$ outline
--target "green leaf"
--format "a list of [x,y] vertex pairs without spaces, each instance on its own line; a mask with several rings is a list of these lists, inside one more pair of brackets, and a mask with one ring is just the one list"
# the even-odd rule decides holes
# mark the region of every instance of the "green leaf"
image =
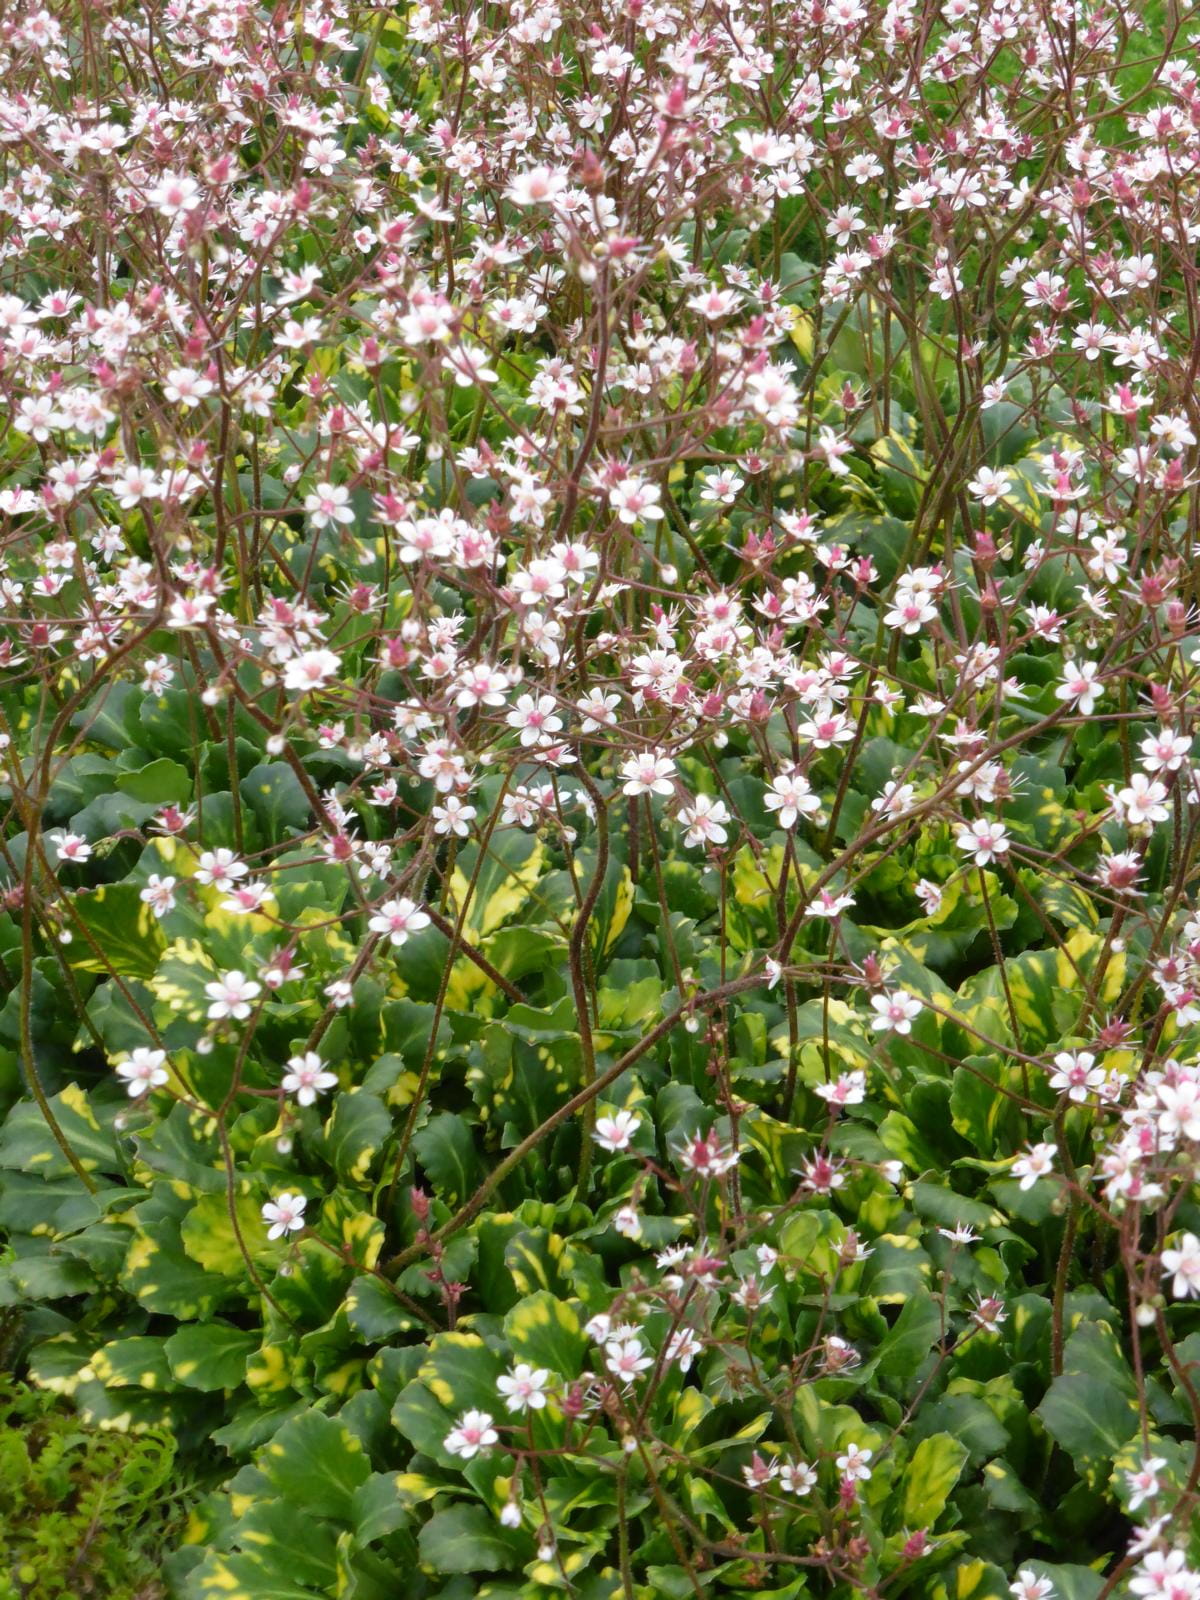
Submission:
[[376,1472],[356,1490],[354,1507],[355,1537],[360,1545],[365,1545],[385,1536],[403,1525],[410,1519],[409,1506],[401,1496],[402,1474]]
[[1010,1592],[1009,1580],[1001,1568],[982,1559],[963,1559],[944,1574],[937,1575],[930,1588],[931,1600],[1008,1600]]
[[343,1304],[343,1309],[350,1326],[371,1343],[382,1342],[398,1332],[405,1331],[416,1325],[415,1320],[376,1277],[364,1275],[353,1279]]
[[257,1555],[209,1553],[187,1577],[184,1593],[188,1600],[318,1600],[320,1591],[300,1585],[290,1577],[279,1572]]
[[230,1214],[228,1197],[224,1194],[207,1194],[199,1197],[183,1219],[180,1229],[182,1243],[188,1255],[208,1272],[239,1280],[247,1275],[246,1254],[253,1260],[262,1255],[271,1253],[258,1199],[245,1188],[235,1198],[236,1230]]
[[296,1537],[296,1507],[287,1500],[255,1500],[239,1519],[234,1534],[235,1542],[245,1554],[261,1561],[275,1576],[275,1580],[301,1584],[323,1594],[336,1582],[336,1538],[333,1528],[313,1518],[307,1518],[302,1541]]
[[378,1097],[360,1090],[338,1093],[325,1136],[325,1154],[341,1178],[357,1186],[365,1186],[369,1181],[369,1174],[392,1130],[391,1114]]
[[1036,1412],[1051,1437],[1065,1450],[1094,1485],[1107,1474],[1112,1460],[1139,1429],[1139,1417],[1136,1387],[1109,1325],[1085,1322],[1068,1341],[1064,1356],[1064,1372],[1054,1380]]
[[441,1573],[466,1573],[520,1569],[532,1555],[532,1541],[518,1530],[507,1530],[500,1525],[494,1515],[476,1505],[455,1505],[436,1513],[421,1531],[419,1538],[420,1557],[423,1563]]
[[949,1433],[967,1447],[972,1465],[976,1466],[1003,1452],[1010,1443],[1009,1433],[991,1406],[974,1393],[949,1392],[928,1406],[921,1406],[913,1425],[921,1437],[940,1432]]
[[1021,1482],[1019,1476],[1007,1461],[998,1459],[988,1462],[984,1468],[983,1485],[988,1502],[997,1509],[1026,1517],[1039,1517],[1042,1509],[1039,1503]]
[[950,1434],[941,1433],[927,1438],[917,1446],[904,1473],[903,1519],[905,1528],[913,1531],[933,1528],[968,1459],[968,1449]]
[[94,1353],[91,1364],[95,1377],[107,1388],[139,1387],[150,1390],[171,1389],[175,1386],[161,1337],[137,1336],[112,1341]]
[[964,1065],[954,1070],[950,1102],[951,1115],[955,1131],[968,1142],[977,1156],[990,1159],[1012,1155],[1021,1144],[1023,1123],[1019,1106],[1007,1096],[1021,1091],[1020,1076],[993,1057],[967,1056]]
[[872,445],[869,453],[876,466],[884,491],[884,497],[889,509],[904,517],[911,517],[915,511],[926,473],[924,462],[901,435],[889,433],[877,439]]
[[505,1368],[501,1358],[476,1334],[449,1332],[434,1336],[428,1348],[428,1356],[419,1369],[419,1377],[442,1406],[455,1417],[465,1410],[476,1409],[494,1413],[499,1403],[496,1380]]
[[112,971],[126,977],[148,978],[154,975],[166,944],[159,921],[149,906],[141,901],[138,886],[129,883],[108,884],[76,896],[72,902],[74,915],[91,936],[93,943],[77,934],[69,950],[70,965],[77,970],[103,974]]
[[878,1354],[880,1376],[906,1384],[915,1376],[942,1334],[942,1313],[929,1291],[924,1289],[906,1299],[899,1315],[880,1345]]
[[311,807],[294,770],[286,762],[271,762],[255,766],[242,780],[239,786],[242,799],[257,819],[266,839],[279,843],[294,833],[308,829],[311,817]]
[[[516,914],[525,904],[542,871],[546,850],[537,834],[511,830],[494,833],[488,846],[485,860],[477,875],[463,924],[463,932],[468,941],[476,944]],[[469,844],[459,852],[450,885],[456,915],[466,900],[479,855],[479,845]]]
[[229,1293],[228,1281],[205,1270],[189,1258],[183,1249],[178,1222],[173,1217],[138,1222],[122,1272],[121,1282],[146,1309],[185,1320],[209,1318]]
[[472,1194],[480,1181],[481,1168],[470,1127],[460,1114],[449,1112],[442,1112],[433,1116],[413,1138],[412,1146],[418,1160],[428,1176],[438,1197],[453,1205],[461,1204]]
[[137,741],[139,731],[138,712],[144,696],[133,684],[110,678],[86,707],[71,717],[71,726],[79,731],[82,738],[121,751]]
[[163,757],[133,771],[122,772],[116,779],[115,788],[139,801],[159,806],[170,804],[186,804],[192,796],[192,781],[187,769],[176,761]]
[[216,1321],[205,1324],[180,1327],[165,1343],[165,1353],[174,1379],[187,1387],[202,1391],[228,1390],[236,1387],[244,1380],[248,1357],[260,1344],[258,1333],[247,1332]]
[[573,1379],[579,1375],[588,1343],[579,1319],[573,1308],[546,1291],[539,1291],[523,1299],[510,1309],[505,1318],[504,1330],[516,1360],[546,1368],[564,1378]]
[[279,1493],[300,1509],[350,1524],[354,1521],[356,1493],[369,1477],[372,1469],[359,1438],[341,1423],[314,1410],[287,1423],[261,1453],[257,1464]]
[[1053,1564],[1034,1558],[1025,1563],[1037,1576],[1049,1579],[1053,1586],[1055,1595],[1063,1600],[1093,1600],[1105,1586],[1105,1573],[1077,1564]]
[[[24,1100],[13,1108],[0,1131],[0,1167],[11,1168],[53,1179],[74,1176],[74,1168],[61,1149],[36,1103]],[[84,1170],[90,1172],[120,1173],[121,1165],[111,1133],[102,1127],[86,1094],[78,1085],[70,1084],[48,1102],[61,1131]]]

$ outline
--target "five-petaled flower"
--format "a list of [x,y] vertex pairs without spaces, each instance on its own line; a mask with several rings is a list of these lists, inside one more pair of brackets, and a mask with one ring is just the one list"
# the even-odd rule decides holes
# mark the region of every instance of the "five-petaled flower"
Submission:
[[393,947],[401,947],[412,934],[422,930],[430,925],[431,919],[428,913],[406,896],[384,901],[369,919],[368,926],[371,932],[385,936]]
[[473,1409],[467,1411],[460,1416],[457,1423],[444,1438],[443,1447],[451,1455],[468,1461],[487,1451],[498,1442],[499,1436],[493,1425],[493,1417],[485,1411]]
[[211,1002],[206,1013],[211,1020],[244,1020],[250,1016],[253,1002],[261,992],[261,985],[255,980],[248,978],[241,970],[234,969],[224,972],[220,979],[206,983],[205,992]]
[[305,1226],[304,1214],[308,1197],[285,1190],[262,1206],[262,1218],[269,1224],[267,1238],[274,1240],[302,1230]]

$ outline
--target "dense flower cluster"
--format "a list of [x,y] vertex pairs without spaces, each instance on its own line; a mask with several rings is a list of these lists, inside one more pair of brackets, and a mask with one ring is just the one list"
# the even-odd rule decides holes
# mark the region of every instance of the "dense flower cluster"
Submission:
[[[116,1427],[161,1417],[202,1438],[218,1395],[234,1462],[261,1450],[245,1492],[307,1493],[285,1441],[342,1452],[353,1497],[311,1500],[351,1544],[294,1580],[321,1594],[376,1582],[374,1544],[449,1598],[463,1574],[506,1574],[511,1596],[833,1592],[1199,1600],[1200,1385],[1200,919],[1194,913],[1200,769],[1196,754],[1200,79],[1184,10],[1071,0],[513,1],[483,7],[67,1],[16,5],[0,24],[0,616],[4,1014],[0,1217],[14,1259],[0,1304],[65,1303],[30,1322],[31,1369]],[[219,1503],[181,1593],[268,1592],[258,1528]]]

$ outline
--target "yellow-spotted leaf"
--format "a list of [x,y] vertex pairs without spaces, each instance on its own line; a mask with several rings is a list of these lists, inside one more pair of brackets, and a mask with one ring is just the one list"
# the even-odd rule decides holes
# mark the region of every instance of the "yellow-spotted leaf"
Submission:
[[[527,1532],[505,1529],[490,1512],[477,1505],[458,1504],[437,1512],[421,1530],[419,1544],[422,1565],[440,1573],[466,1573],[499,1571],[507,1569],[520,1570],[533,1554],[533,1542]],[[561,1576],[556,1566],[549,1570],[557,1580]]]
[[927,1530],[934,1526],[962,1472],[968,1458],[969,1451],[958,1439],[947,1433],[939,1433],[923,1440],[918,1444],[903,1474],[903,1492],[902,1515],[905,1528],[912,1530]]
[[176,1385],[160,1337],[135,1336],[112,1341],[97,1350],[91,1360],[92,1374],[107,1388],[137,1387],[149,1390],[174,1389]]
[[[56,1140],[38,1106],[32,1100],[17,1104],[9,1113],[0,1131],[0,1167],[38,1175],[44,1179],[64,1178],[74,1174],[74,1168]],[[75,1084],[70,1084],[59,1093],[50,1097],[48,1104],[61,1131],[80,1165],[87,1172],[119,1173],[121,1165],[112,1133],[102,1126],[84,1090]]]
[[72,914],[79,925],[69,955],[70,964],[78,970],[93,973],[116,973],[125,977],[150,978],[156,970],[166,944],[158,922],[150,906],[141,902],[139,889],[133,883],[106,884],[85,894],[79,894],[70,902]]
[[232,1390],[244,1380],[248,1358],[259,1343],[257,1335],[217,1321],[180,1327],[162,1346],[172,1375],[177,1382],[188,1388],[204,1391]]
[[188,1576],[188,1594],[196,1600],[317,1600],[320,1592],[300,1583],[256,1554],[233,1552],[208,1554],[197,1570]]
[[457,1332],[448,1332],[435,1336],[429,1344],[427,1356],[419,1370],[419,1377],[440,1405],[456,1416],[464,1410],[476,1409],[495,1413],[500,1403],[495,1381],[505,1369],[501,1357],[477,1335]]
[[536,1367],[543,1367],[564,1378],[573,1379],[579,1375],[588,1345],[578,1314],[573,1307],[545,1291],[539,1291],[524,1298],[509,1310],[504,1320],[504,1332],[516,1360],[527,1362]]
[[450,887],[456,921],[466,906],[463,935],[474,944],[498,928],[524,907],[543,870],[546,849],[537,835],[512,830],[493,834],[481,867],[476,873],[479,846],[471,845],[459,852]]
[[232,1213],[227,1195],[211,1194],[199,1196],[180,1225],[182,1243],[188,1255],[208,1272],[238,1279],[247,1275],[247,1256],[252,1263],[261,1257],[272,1257],[277,1249],[268,1242],[259,1199],[246,1181],[235,1195]]
[[342,1423],[314,1410],[287,1422],[258,1458],[258,1464],[277,1492],[299,1511],[335,1519],[349,1524],[353,1522],[355,1495],[371,1474],[370,1462],[359,1437]]

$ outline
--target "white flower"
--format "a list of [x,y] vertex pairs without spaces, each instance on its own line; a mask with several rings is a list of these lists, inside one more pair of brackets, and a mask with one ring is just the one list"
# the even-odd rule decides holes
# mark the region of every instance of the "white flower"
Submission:
[[471,823],[476,815],[476,808],[464,802],[454,795],[447,795],[443,803],[432,807],[432,816],[434,820],[434,831],[439,834],[446,835],[453,833],[456,837],[465,838],[469,836]]
[[248,978],[239,970],[234,969],[224,973],[220,979],[206,984],[205,991],[211,1002],[206,1015],[212,1020],[220,1020],[227,1017],[237,1020],[247,1019],[251,1012],[251,1003],[261,992],[260,983]]
[[[866,1089],[866,1075],[861,1069],[842,1074],[833,1082],[816,1084],[814,1091],[836,1109],[863,1103]],[[889,1020],[880,1024],[886,1029],[896,1027],[896,1022]],[[914,1002],[911,996],[907,996],[908,1000],[917,1006],[914,1015],[919,1013],[921,1007],[919,1002]],[[906,1015],[902,1020],[911,1029],[911,1018]],[[877,995],[876,999],[886,998]]]
[[186,409],[192,409],[198,406],[203,398],[212,392],[215,386],[209,378],[189,368],[173,368],[167,374],[163,389],[164,397],[169,401],[180,404]]
[[779,1476],[781,1488],[787,1492],[800,1496],[807,1495],[817,1483],[817,1473],[810,1465],[802,1461],[782,1463]]
[[619,1152],[629,1148],[633,1137],[640,1125],[641,1119],[635,1114],[625,1110],[620,1110],[610,1117],[598,1117],[592,1137],[600,1147],[610,1152]]
[[690,805],[678,811],[677,820],[686,830],[684,843],[690,847],[706,844],[724,844],[727,840],[730,815],[724,801],[699,793]]
[[624,524],[632,526],[639,521],[663,519],[664,513],[658,503],[662,493],[658,487],[635,476],[629,476],[609,491],[609,504],[617,512],[618,520]]
[[402,946],[411,933],[418,932],[430,925],[430,917],[411,900],[404,896],[384,902],[369,920],[368,925],[370,931],[387,936],[393,948]]
[[1104,1081],[1104,1071],[1095,1065],[1095,1056],[1088,1051],[1072,1052],[1063,1051],[1054,1056],[1055,1071],[1050,1078],[1050,1086],[1077,1104],[1085,1102],[1090,1094],[1096,1092]]
[[1114,803],[1127,825],[1134,827],[1166,821],[1171,813],[1166,803],[1168,791],[1164,784],[1136,771],[1131,777],[1129,785],[1112,795]]
[[284,670],[283,685],[286,690],[301,693],[319,689],[337,675],[341,666],[340,658],[334,652],[327,649],[316,649],[304,652],[288,661]]
[[1194,1142],[1200,1142],[1200,1081],[1193,1077],[1181,1077],[1177,1083],[1160,1083],[1157,1087],[1157,1096],[1162,1109],[1157,1118],[1160,1133],[1170,1138],[1180,1136]]
[[160,215],[173,220],[179,213],[194,210],[203,202],[197,181],[188,175],[166,175],[147,194],[146,198]]
[[836,1465],[846,1479],[852,1482],[870,1480],[871,1470],[868,1465],[874,1453],[871,1449],[860,1447],[856,1442],[846,1446],[844,1453],[836,1457]]
[[77,863],[86,861],[92,855],[92,846],[83,836],[65,831],[54,840],[57,861],[61,863]]
[[1008,852],[1010,843],[1005,825],[980,818],[960,827],[955,839],[957,846],[973,856],[976,866],[985,866]]
[[444,1439],[443,1445],[447,1452],[468,1461],[498,1442],[499,1435],[492,1425],[493,1420],[490,1414],[479,1410],[469,1410],[460,1417],[457,1424]]
[[292,1055],[287,1062],[287,1071],[281,1082],[281,1087],[290,1094],[294,1094],[299,1105],[304,1107],[312,1105],[319,1094],[336,1085],[338,1080],[336,1074],[324,1069],[320,1056],[315,1051],[308,1051],[301,1055]]
[[1141,741],[1140,748],[1143,754],[1142,764],[1149,773],[1156,773],[1160,771],[1177,771],[1190,754],[1193,741],[1190,735],[1179,735],[1171,728],[1161,728],[1158,732]]
[[995,1332],[1008,1319],[1002,1300],[996,1297],[977,1296],[977,1301],[972,1314],[973,1320],[982,1331]]
[[514,204],[523,207],[538,205],[551,205],[565,193],[568,187],[565,173],[541,165],[527,170],[514,174],[505,193],[507,198]]
[[528,1410],[539,1410],[545,1407],[547,1400],[545,1391],[551,1375],[548,1369],[535,1368],[523,1362],[515,1365],[509,1374],[503,1375],[496,1380],[498,1390],[505,1399],[505,1405],[509,1412],[518,1414]]
[[556,712],[556,701],[552,695],[534,696],[526,693],[518,699],[514,708],[507,713],[506,721],[509,726],[519,731],[519,743],[527,748],[552,742],[552,737],[563,729],[563,720]]
[[348,524],[354,521],[354,510],[349,504],[350,492],[346,486],[321,482],[305,497],[304,508],[313,527],[318,530],[323,529],[332,524]]
[[1055,690],[1056,698],[1068,702],[1074,701],[1078,710],[1084,716],[1091,716],[1098,699],[1103,692],[1102,685],[1096,682],[1099,667],[1096,663],[1087,661],[1080,663],[1069,660],[1064,663],[1063,672],[1064,682]]
[[1011,1175],[1020,1179],[1019,1188],[1024,1191],[1030,1190],[1039,1179],[1052,1173],[1057,1149],[1052,1143],[1042,1142],[1032,1146],[1027,1152],[1014,1159],[1011,1169]]
[[892,1030],[904,1036],[911,1032],[912,1024],[923,1008],[922,1002],[905,989],[898,989],[888,993],[876,994],[871,997],[871,1005],[876,1015],[870,1019],[872,1027],[880,1031]]
[[1187,1231],[1179,1238],[1177,1247],[1165,1249],[1161,1255],[1165,1275],[1173,1275],[1172,1292],[1176,1298],[1200,1297],[1200,1237]]
[[597,1313],[584,1325],[584,1331],[588,1338],[597,1344],[603,1344],[607,1342],[612,1332],[612,1319],[607,1313]]
[[633,1337],[628,1339],[610,1341],[605,1346],[606,1366],[610,1374],[624,1382],[632,1382],[645,1370],[653,1365],[653,1358],[646,1354],[640,1339]]
[[1138,1471],[1125,1473],[1125,1480],[1130,1493],[1128,1509],[1131,1513],[1138,1511],[1146,1501],[1154,1498],[1159,1494],[1161,1486],[1158,1475],[1167,1464],[1165,1457],[1144,1459]]
[[986,506],[993,505],[1011,490],[1013,483],[1012,475],[1003,469],[995,470],[982,466],[975,477],[966,484],[969,492]]
[[175,887],[178,880],[173,876],[161,876],[157,874],[150,874],[146,885],[139,893],[139,899],[150,907],[156,917],[163,918],[176,907]]
[[249,868],[232,850],[222,847],[214,851],[206,851],[201,854],[194,876],[195,881],[206,886],[212,885],[221,890],[231,889],[234,881],[248,874]]
[[628,759],[622,764],[621,774],[624,779],[623,793],[630,797],[653,793],[667,795],[673,792],[674,760],[664,755],[649,750]]
[[898,588],[891,608],[886,613],[884,619],[885,625],[911,636],[917,634],[924,627],[935,620],[938,614],[936,606],[926,592]]
[[264,1221],[270,1224],[267,1236],[270,1241],[300,1230],[305,1226],[304,1216],[307,1200],[305,1196],[289,1192],[282,1192],[274,1200],[263,1204],[261,1215]]
[[766,1487],[778,1475],[779,1465],[777,1461],[765,1458],[757,1451],[752,1454],[751,1462],[742,1468],[743,1476],[748,1487],[752,1489]]
[[878,813],[885,813],[889,816],[898,817],[912,808],[916,792],[914,784],[888,780],[884,784],[880,794],[871,801],[871,811]]
[[131,1051],[127,1060],[117,1065],[116,1072],[126,1083],[128,1095],[132,1098],[138,1098],[153,1088],[161,1086],[168,1081],[169,1075],[164,1067],[166,1056],[165,1051],[144,1047],[137,1047]]
[[698,1173],[704,1178],[720,1176],[737,1166],[739,1158],[738,1152],[723,1145],[715,1129],[703,1135],[697,1134],[688,1139],[676,1153],[677,1159],[684,1170]]
[[806,778],[799,773],[782,775],[774,779],[764,798],[766,810],[778,813],[777,820],[784,829],[793,829],[801,816],[812,816],[820,810],[820,799],[812,794],[811,786]]
[[855,904],[855,897],[848,893],[835,893],[823,888],[818,893],[816,898],[808,902],[804,909],[804,916],[808,918],[821,917],[833,919]]
[[703,1345],[691,1328],[681,1328],[675,1330],[669,1337],[665,1354],[666,1360],[677,1362],[682,1372],[688,1372],[695,1357],[702,1352]]
[[1024,1568],[1019,1571],[1017,1581],[1009,1586],[1009,1592],[1018,1600],[1048,1600],[1054,1593],[1053,1585],[1048,1578],[1039,1576],[1030,1569]]

